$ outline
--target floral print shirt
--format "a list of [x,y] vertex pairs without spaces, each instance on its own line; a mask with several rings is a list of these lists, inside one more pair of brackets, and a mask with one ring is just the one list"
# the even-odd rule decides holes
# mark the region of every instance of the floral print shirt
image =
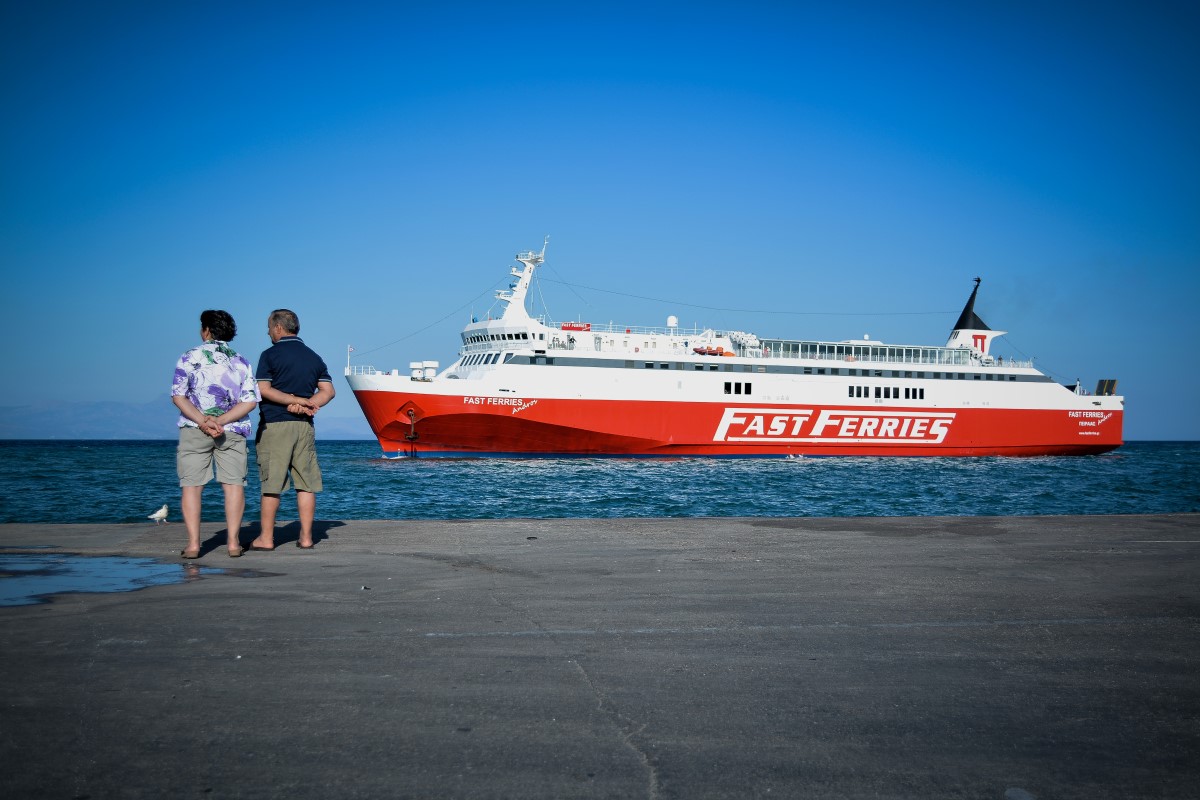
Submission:
[[[225,342],[211,341],[187,351],[181,356],[174,373],[171,396],[184,396],[197,408],[208,416],[219,416],[241,402],[251,401],[259,402],[261,398],[251,365],[245,358],[234,351]],[[241,419],[224,425],[226,431],[249,437],[252,425],[249,414]],[[197,427],[195,423],[180,414],[177,427]]]

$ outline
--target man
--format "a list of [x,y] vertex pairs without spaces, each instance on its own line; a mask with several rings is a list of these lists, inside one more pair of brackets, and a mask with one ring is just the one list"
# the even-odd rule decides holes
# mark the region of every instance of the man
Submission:
[[300,328],[296,313],[286,309],[277,309],[268,317],[268,334],[274,344],[261,354],[255,375],[262,399],[256,449],[261,485],[261,533],[250,545],[251,550],[273,550],[275,520],[282,494],[291,483],[295,488],[301,529],[297,546],[304,549],[313,548],[312,530],[315,514],[315,494],[323,489],[316,453],[313,420],[316,411],[334,399],[335,391],[327,367],[319,355],[305,345],[298,336]]
[[227,552],[230,557],[242,556],[239,535],[245,505],[244,488],[247,471],[246,437],[250,434],[250,414],[260,398],[250,363],[227,345],[236,335],[236,325],[231,315],[222,310],[204,310],[200,316],[200,333],[203,344],[184,353],[176,365],[171,392],[172,401],[180,412],[177,469],[182,495],[181,502],[188,542],[181,554],[184,559],[196,559],[200,554],[201,495],[204,485],[211,480],[215,460],[217,481],[222,484],[227,527]]

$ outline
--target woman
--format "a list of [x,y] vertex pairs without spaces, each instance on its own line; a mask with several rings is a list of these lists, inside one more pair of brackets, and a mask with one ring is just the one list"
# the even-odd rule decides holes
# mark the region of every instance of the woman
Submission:
[[250,363],[227,345],[236,336],[236,323],[226,311],[206,310],[200,316],[200,333],[204,344],[184,352],[176,366],[171,392],[172,400],[180,411],[177,468],[182,493],[181,504],[189,543],[180,555],[186,559],[199,558],[200,552],[201,495],[203,487],[211,480],[215,461],[217,479],[224,491],[229,557],[240,557],[243,552],[239,537],[245,502],[244,491],[247,468],[246,440],[251,430],[249,415],[261,399]]

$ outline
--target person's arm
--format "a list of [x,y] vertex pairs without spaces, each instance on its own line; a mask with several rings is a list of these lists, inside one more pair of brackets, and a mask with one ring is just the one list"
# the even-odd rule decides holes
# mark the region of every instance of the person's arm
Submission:
[[178,395],[173,395],[172,400],[183,416],[194,423],[205,433],[211,436],[218,436],[223,432],[223,428],[216,422],[216,418],[205,414],[193,404],[186,396]]
[[272,387],[271,382],[260,380],[258,384],[259,392],[263,399],[286,407],[290,413],[313,416],[322,403],[315,402],[317,397],[321,395],[321,386],[329,385],[330,393],[329,399],[332,399],[332,384],[319,384],[317,393],[311,398],[305,398],[278,390]]
[[324,406],[334,399],[336,391],[331,381],[319,381],[317,391],[310,400],[319,408]]
[[237,404],[230,409],[219,416],[214,418],[223,429],[224,425],[238,421],[249,415],[257,407],[257,402],[251,401],[244,401]]

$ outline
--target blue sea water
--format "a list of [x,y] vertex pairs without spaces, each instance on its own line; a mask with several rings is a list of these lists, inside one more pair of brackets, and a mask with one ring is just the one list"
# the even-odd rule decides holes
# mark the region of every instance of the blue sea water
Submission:
[[[619,517],[1036,515],[1200,512],[1200,442],[1131,442],[1107,455],[1081,457],[969,458],[678,459],[386,460],[375,441],[318,441],[318,449],[326,490],[317,498],[319,520],[380,519],[599,518]],[[174,441],[0,441],[0,522],[69,523],[150,523],[145,517],[166,502],[173,521],[180,520]],[[214,482],[205,489],[202,515],[206,521],[223,521],[222,492]],[[252,446],[246,521],[256,521],[260,507]],[[281,520],[295,519],[294,493],[287,494],[281,509]]]

